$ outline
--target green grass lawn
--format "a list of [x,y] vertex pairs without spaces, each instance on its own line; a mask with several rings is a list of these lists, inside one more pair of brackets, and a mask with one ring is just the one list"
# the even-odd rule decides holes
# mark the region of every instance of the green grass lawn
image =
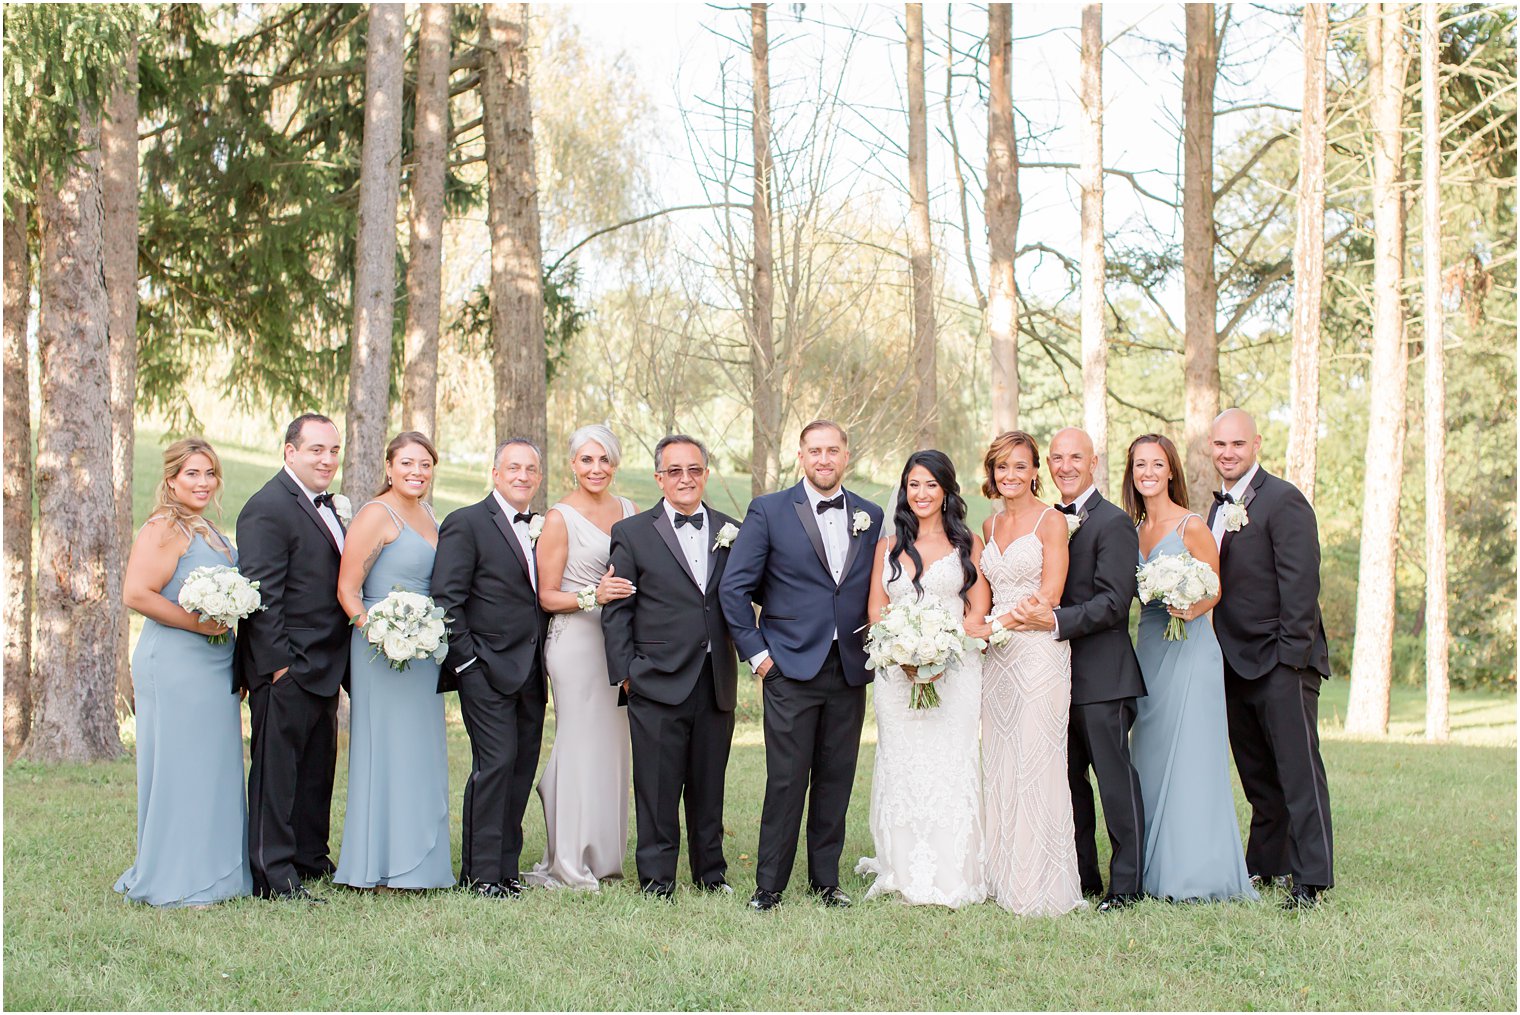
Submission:
[[[643,899],[628,882],[588,895],[534,890],[516,902],[489,902],[454,892],[382,897],[322,887],[331,904],[316,908],[243,899],[204,911],[160,911],[125,903],[110,888],[134,855],[135,787],[132,760],[87,766],[12,765],[5,773],[4,1005],[11,1009],[1045,1009],[1515,1009],[1516,851],[1515,698],[1511,695],[1454,695],[1455,743],[1432,747],[1405,737],[1373,744],[1339,738],[1335,716],[1344,713],[1345,683],[1328,684],[1322,716],[1335,822],[1338,885],[1318,912],[1287,915],[1274,902],[1179,907],[1153,901],[1119,914],[1077,913],[1054,919],[1016,918],[989,904],[957,912],[872,900],[845,912],[819,910],[794,884],[780,912],[748,912],[763,784],[763,750],[753,689],[745,682],[728,785],[726,846],[737,896],[712,899],[684,887],[674,906]],[[872,746],[863,748],[844,854],[849,863],[871,851],[868,814]],[[468,766],[467,742],[452,703],[449,728],[456,870],[460,795]],[[1414,692],[1399,692],[1394,701],[1395,729],[1416,729],[1423,704]],[[545,830],[536,798],[528,817],[525,861],[541,856]],[[342,831],[345,764],[341,759],[333,823],[335,848]],[[859,900],[866,886],[849,872],[843,886]]]

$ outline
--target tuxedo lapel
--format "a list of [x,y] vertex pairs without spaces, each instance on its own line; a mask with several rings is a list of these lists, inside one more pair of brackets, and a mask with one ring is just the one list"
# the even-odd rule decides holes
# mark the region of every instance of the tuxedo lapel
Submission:
[[694,585],[700,586],[682,549],[662,500],[653,511],[653,527]]
[[486,502],[488,512],[496,526],[504,537],[509,548],[517,559],[523,570],[525,576],[531,580],[531,573],[527,559],[520,542],[505,515],[501,510],[494,495],[488,495]]
[[801,482],[793,490],[793,506],[805,532],[826,574],[832,583],[832,573],[828,561],[820,530],[817,524],[816,511],[811,504]]
[[852,502],[854,496],[846,492],[845,497],[845,507],[848,538],[848,545],[847,556],[841,572],[841,584],[849,575],[857,559],[860,555],[861,547],[865,541],[860,534],[854,533],[853,516],[855,508]]
[[[1254,499],[1257,493],[1267,477],[1265,470],[1258,467],[1256,474],[1246,491],[1242,495],[1239,503],[1244,510]],[[1221,561],[1236,533],[1231,531],[1225,531],[1220,542],[1220,551]],[[1216,502],[1215,511],[1210,513],[1210,522],[1211,526],[1215,514],[1221,506]]]
[[720,553],[726,553],[727,549],[716,545],[718,531],[728,522],[704,503],[703,506],[706,511],[708,524],[711,529],[712,544],[708,554],[706,582],[705,588],[710,591],[715,589],[714,577],[716,572]]
[[[325,522],[320,515],[318,509],[289,476],[283,469],[279,474],[280,480],[287,490],[295,499],[302,510],[314,523],[335,553],[341,554],[341,550],[335,538]],[[341,528],[341,519],[339,523]]]

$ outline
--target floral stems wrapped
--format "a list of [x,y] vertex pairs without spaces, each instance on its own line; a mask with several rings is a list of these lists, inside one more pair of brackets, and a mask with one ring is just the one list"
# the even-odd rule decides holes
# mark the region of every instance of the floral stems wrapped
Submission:
[[[1209,565],[1195,558],[1189,553],[1159,556],[1137,568],[1138,596],[1143,604],[1160,599],[1169,608],[1185,611],[1202,601],[1217,596],[1220,590],[1219,577]],[[1174,615],[1170,617],[1164,636],[1166,640],[1177,641],[1186,640],[1186,628],[1183,619]]]
[[194,568],[187,577],[178,594],[178,604],[189,612],[229,628],[226,632],[206,636],[211,644],[225,644],[230,639],[231,629],[241,620],[267,607],[262,604],[258,582],[247,579],[234,567],[223,565]]
[[969,651],[979,651],[983,643],[966,635],[961,618],[941,607],[921,601],[905,601],[888,606],[881,619],[869,627],[865,644],[868,655],[867,666],[878,671],[892,665],[901,668],[911,683],[909,706],[915,710],[934,708],[940,704],[940,695],[934,682],[950,664]]
[[446,619],[443,609],[435,605],[431,598],[423,594],[403,590],[398,587],[368,611],[363,633],[369,644],[375,647],[375,659],[383,655],[394,670],[405,671],[413,660],[429,659],[441,663],[447,654]]

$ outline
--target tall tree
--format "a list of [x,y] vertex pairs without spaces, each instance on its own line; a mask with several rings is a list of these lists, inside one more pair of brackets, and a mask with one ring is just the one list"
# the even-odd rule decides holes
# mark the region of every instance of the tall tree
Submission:
[[27,205],[8,187],[4,206],[3,435],[6,466],[3,473],[4,628],[4,749],[7,756],[14,754],[23,744],[31,723],[32,653],[32,591],[33,483],[27,328],[31,290]]
[[139,198],[138,105],[138,37],[134,33],[123,56],[121,79],[109,98],[101,131],[101,159],[105,285],[109,304],[110,386],[112,443],[112,472],[116,510],[116,535],[111,544],[111,563],[108,587],[114,604],[118,702],[130,711],[134,702],[129,659],[129,620],[120,599],[125,560],[133,538],[133,462],[137,384],[138,255]]
[[775,378],[776,362],[773,314],[774,310],[771,193],[774,168],[770,145],[771,127],[767,3],[751,4],[751,52],[753,72],[752,139],[754,176],[752,206],[753,249],[751,257],[750,307],[747,321],[749,334],[752,428],[751,477],[752,497],[773,490],[779,481],[779,434],[781,426],[781,399]]
[[449,133],[449,79],[452,3],[422,3],[415,92],[414,163],[411,180],[407,274],[407,314],[404,343],[403,428],[420,431],[436,438],[437,372],[442,296],[442,236]]
[[1080,184],[1081,306],[1080,310],[1084,425],[1092,440],[1097,461],[1095,480],[1101,492],[1108,489],[1107,337],[1105,299],[1106,260],[1104,226],[1102,58],[1103,50],[1101,4],[1084,4],[1081,22],[1081,104],[1083,109]]
[[999,433],[1017,427],[1019,400],[1018,341],[1018,298],[1014,269],[1020,206],[1017,153],[1015,148],[1011,91],[1011,3],[991,3],[988,8],[989,74],[986,206],[989,259],[987,322],[990,337],[993,427]]
[[916,377],[915,418],[915,446],[919,448],[933,447],[936,442],[938,421],[933,269],[928,194],[927,152],[927,121],[924,66],[923,4],[906,4],[908,124],[908,177],[910,204],[909,228],[912,307],[913,365]]
[[1297,233],[1293,250],[1294,266],[1293,322],[1290,385],[1290,424],[1287,454],[1287,476],[1312,503],[1315,493],[1319,392],[1321,308],[1325,271],[1326,138],[1326,65],[1328,34],[1328,4],[1308,3],[1303,12],[1304,79],[1300,136],[1300,152],[1297,201]]
[[1421,58],[1423,262],[1425,475],[1426,554],[1426,740],[1445,741],[1449,736],[1449,647],[1447,577],[1445,451],[1445,389],[1442,278],[1440,91],[1439,4],[1422,5]]
[[541,244],[528,53],[528,4],[485,4],[483,9],[481,86],[488,182],[488,221],[491,239],[490,301],[493,372],[496,392],[495,427],[498,441],[515,436],[527,437],[543,447],[547,432],[547,389]]
[[1406,213],[1401,191],[1403,148],[1401,129],[1409,53],[1403,37],[1399,4],[1368,4],[1366,34],[1372,121],[1372,201],[1374,228],[1373,323],[1356,614],[1350,690],[1345,728],[1348,733],[1381,735],[1387,732],[1394,627],[1395,571],[1406,418],[1407,358],[1404,331],[1404,313],[1399,289],[1403,273]]
[[1214,94],[1218,61],[1218,39],[1213,5],[1189,2],[1185,8],[1186,45],[1183,90],[1184,172],[1183,205],[1184,341],[1184,438],[1186,446],[1185,472],[1194,510],[1202,511],[1216,483],[1207,438],[1214,418],[1220,410],[1220,374],[1216,325],[1217,285],[1214,264],[1214,218],[1213,149]]
[[360,504],[374,495],[383,477],[383,453],[387,438],[395,287],[396,217],[399,201],[405,8],[403,4],[373,3],[369,8],[366,38],[364,123],[359,186],[359,209],[350,358],[349,392],[343,467],[343,491]]

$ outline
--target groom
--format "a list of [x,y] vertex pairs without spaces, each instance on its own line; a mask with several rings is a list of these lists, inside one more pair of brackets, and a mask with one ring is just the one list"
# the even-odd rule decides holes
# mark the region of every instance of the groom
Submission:
[[[762,679],[767,774],[752,908],[763,911],[777,907],[791,875],[804,805],[808,812],[808,868],[810,888],[827,907],[847,907],[851,902],[838,886],[838,870],[865,709],[865,685],[871,681],[863,640],[873,554],[883,520],[881,508],[841,488],[849,457],[847,434],[831,420],[815,420],[802,429],[798,457],[805,479],[791,489],[755,498],[730,553],[719,591],[723,609],[737,647]],[[758,625],[753,607],[763,606]]]

